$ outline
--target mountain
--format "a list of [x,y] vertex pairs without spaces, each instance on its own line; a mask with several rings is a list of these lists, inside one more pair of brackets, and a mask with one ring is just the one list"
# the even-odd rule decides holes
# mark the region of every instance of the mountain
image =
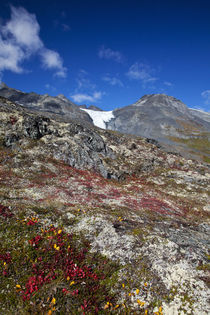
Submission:
[[114,118],[108,121],[106,125],[108,129],[119,131],[123,133],[132,134],[154,139],[164,145],[164,146],[188,156],[196,158],[203,155],[207,162],[210,158],[210,153],[208,148],[210,144],[210,122],[208,113],[201,113],[190,109],[181,101],[173,97],[162,94],[154,94],[150,95],[146,95],[139,99],[136,103],[113,111]]
[[35,93],[25,93],[8,87],[3,83],[0,89],[0,95],[34,111],[46,112],[48,116],[63,120],[67,122],[71,120],[81,123],[82,122],[85,126],[94,125],[98,127],[132,135],[141,136],[149,139],[167,151],[179,153],[188,158],[198,159],[206,163],[210,163],[210,114],[204,112],[188,108],[184,103],[174,97],[163,94],[159,94],[145,95],[133,104],[111,111],[102,111],[99,107],[91,105],[91,106],[82,105],[78,106],[69,100],[63,95],[59,95],[56,97],[52,97],[47,94],[43,95],[39,95]]
[[151,95],[146,95],[139,99],[136,103],[113,111],[115,118],[107,123],[107,129],[117,130],[121,132],[133,134],[155,139],[164,142],[169,142],[169,136],[176,136],[185,138],[188,136],[185,131],[187,127],[196,133],[196,130],[205,130],[210,127],[208,123],[202,119],[194,116],[185,104],[173,97],[162,94],[155,94]]
[[[43,111],[35,111],[15,103],[4,97],[0,97],[0,301],[0,314],[136,314],[182,314],[209,315],[209,256],[210,236],[209,213],[210,209],[209,194],[210,173],[208,166],[196,160],[186,159],[179,155],[164,151],[149,139],[120,133],[116,131],[101,129],[91,124],[72,120],[67,121],[63,115],[53,115]],[[184,106],[181,110],[188,113]]]
[[80,110],[78,106],[65,97],[64,95],[60,94],[55,97],[49,96],[48,94],[40,95],[33,92],[29,93],[25,93],[21,91],[11,88],[9,88],[6,84],[2,83],[0,87],[0,96],[6,97],[8,99],[18,104],[35,111],[48,112],[46,113],[56,115],[61,117],[67,120],[71,119],[81,121],[81,120],[88,123],[92,123],[92,119],[85,112]]
[[204,120],[210,123],[210,112],[205,112],[202,110],[194,109],[190,108],[190,111],[192,115],[200,118],[203,120]]

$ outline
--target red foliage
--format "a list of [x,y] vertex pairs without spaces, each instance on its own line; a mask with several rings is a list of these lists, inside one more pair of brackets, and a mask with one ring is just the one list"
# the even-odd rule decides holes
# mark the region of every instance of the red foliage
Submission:
[[[85,243],[85,247],[79,250],[68,244],[71,244],[72,237],[71,235],[59,230],[52,226],[47,230],[44,231],[44,236],[36,235],[33,239],[29,240],[29,243],[38,250],[37,254],[38,256],[40,251],[42,256],[37,257],[37,262],[32,264],[32,275],[25,284],[25,290],[21,291],[23,300],[29,300],[32,294],[39,290],[43,285],[48,283],[57,278],[61,271],[65,279],[78,283],[89,280],[96,282],[96,286],[92,284],[91,290],[97,290],[99,281],[105,276],[102,274],[98,275],[92,271],[92,267],[85,265],[85,260],[89,245]],[[79,290],[70,291],[63,289],[62,291],[65,295],[69,293],[74,296],[79,294]],[[82,307],[86,308],[88,304],[84,303]],[[43,258],[47,255],[50,259]]]
[[17,121],[17,118],[13,116],[11,116],[10,118],[10,122],[13,126]]
[[10,254],[11,253],[7,252],[4,254],[0,254],[0,261],[6,262],[8,265],[10,263],[12,259]]
[[147,208],[155,212],[157,212],[163,214],[168,214],[179,215],[176,212],[176,210],[172,208],[166,203],[162,201],[155,198],[148,197],[144,197],[143,199],[142,197],[140,204],[143,208]]
[[0,215],[4,217],[5,219],[13,217],[14,215],[10,210],[8,207],[1,205],[0,206]]
[[36,246],[37,248],[37,246],[42,239],[43,238],[39,235],[38,235],[31,240],[29,240],[29,242],[32,246]]
[[33,220],[29,219],[29,222],[28,220],[27,225],[31,226],[36,224],[38,221],[39,220]]
[[2,272],[3,276],[7,276],[8,274],[8,269],[7,265],[11,263],[12,259],[10,254],[9,252],[5,252],[7,253],[0,254],[0,261],[3,261],[1,262],[6,263],[5,269],[3,266],[3,270]]

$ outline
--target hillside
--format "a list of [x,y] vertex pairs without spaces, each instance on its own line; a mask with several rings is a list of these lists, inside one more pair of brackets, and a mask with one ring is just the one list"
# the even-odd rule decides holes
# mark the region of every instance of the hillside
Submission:
[[210,238],[209,217],[209,194],[210,172],[207,166],[198,161],[184,158],[178,154],[168,153],[152,143],[151,139],[122,134],[116,131],[100,129],[88,123],[84,125],[75,120],[67,121],[61,117],[25,108],[1,96],[0,101],[0,275],[0,313],[11,314],[180,314],[208,314],[210,310],[208,302],[209,294],[209,242]]

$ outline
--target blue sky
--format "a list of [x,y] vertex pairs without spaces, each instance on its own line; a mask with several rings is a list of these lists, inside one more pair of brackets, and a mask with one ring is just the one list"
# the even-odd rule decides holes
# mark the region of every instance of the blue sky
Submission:
[[1,0],[0,23],[0,79],[8,85],[26,92],[32,91],[42,94],[47,93],[51,95],[63,94],[78,104],[93,104],[107,110],[128,105],[136,101],[145,94],[164,93],[175,97],[181,100],[190,107],[201,108],[210,112],[210,0],[204,0],[173,0],[168,1],[160,0],[71,0],[67,1],[43,0],[13,0],[9,2]]

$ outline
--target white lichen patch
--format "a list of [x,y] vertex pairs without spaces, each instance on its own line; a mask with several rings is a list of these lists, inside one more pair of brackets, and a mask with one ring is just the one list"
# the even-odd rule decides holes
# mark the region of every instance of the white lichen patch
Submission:
[[160,237],[155,236],[150,236],[143,249],[145,254],[152,263],[152,270],[158,275],[169,291],[173,292],[174,288],[176,288],[174,299],[170,304],[164,303],[163,306],[163,314],[171,314],[175,315],[182,314],[181,311],[185,312],[185,314],[208,314],[209,309],[208,299],[210,291],[203,281],[198,278],[204,273],[198,270],[185,258],[180,258],[179,253],[179,246],[175,243],[169,240],[166,240]]
[[94,217],[94,216],[83,217],[79,223],[74,227],[74,232],[80,232],[80,231],[84,232],[87,237],[91,240],[92,252],[97,251],[113,260],[118,261],[123,265],[128,264],[126,263],[132,262],[133,259],[137,258],[140,253],[140,249],[136,245],[135,238],[131,235],[127,235],[124,233],[118,233],[113,226],[112,223],[101,216]]

